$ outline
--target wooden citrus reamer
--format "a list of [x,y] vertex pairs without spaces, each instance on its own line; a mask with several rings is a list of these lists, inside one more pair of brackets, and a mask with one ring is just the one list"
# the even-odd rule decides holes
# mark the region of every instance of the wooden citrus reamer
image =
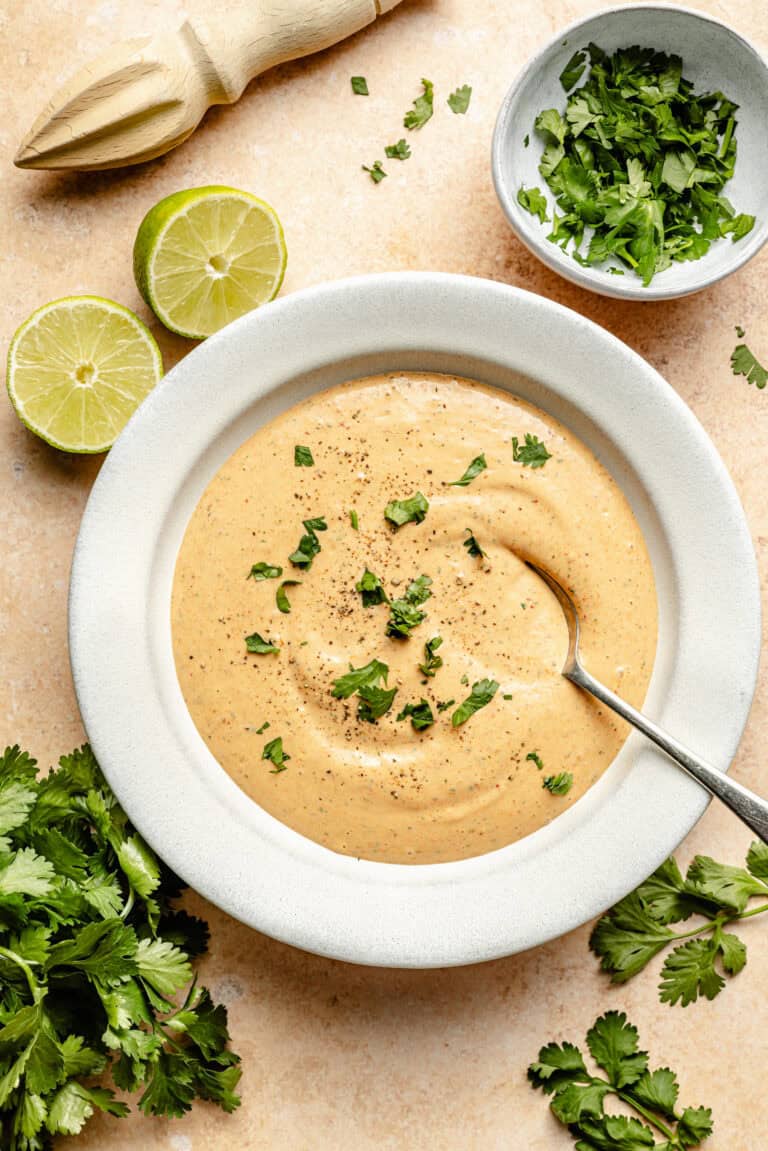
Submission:
[[251,79],[276,65],[326,48],[356,32],[396,6],[401,0],[231,0],[216,6],[219,12],[209,19],[186,19],[177,30],[119,43],[81,69],[53,96],[21,145],[13,163],[22,168],[57,169],[106,169],[153,159],[180,144],[193,132],[209,106],[236,102]]

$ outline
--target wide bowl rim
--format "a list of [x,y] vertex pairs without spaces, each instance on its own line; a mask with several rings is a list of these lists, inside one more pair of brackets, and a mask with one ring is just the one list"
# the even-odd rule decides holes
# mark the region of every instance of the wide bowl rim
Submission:
[[[454,362],[477,355],[500,370],[539,376],[604,429],[622,428],[622,453],[641,462],[656,509],[679,534],[672,573],[688,596],[680,598],[679,642],[656,718],[674,717],[677,737],[708,748],[711,759],[726,770],[741,737],[756,683],[760,635],[757,567],[746,519],[727,471],[702,427],[674,390],[637,354],[596,324],[550,300],[494,281],[440,273],[384,273],[311,286],[244,317],[195,349],[165,377],[131,420],[101,470],[87,505],[75,549],[71,576],[69,631],[72,671],[85,727],[107,778],[139,831],[192,887],[232,915],[273,937],[317,953],[358,963],[400,967],[450,966],[500,957],[544,942],[587,921],[644,879],[688,832],[707,806],[707,796],[652,748],[630,741],[632,766],[606,782],[608,801],[598,791],[619,762],[568,812],[533,836],[498,852],[454,863],[414,866],[374,863],[329,852],[273,820],[242,793],[211,758],[183,703],[170,652],[169,595],[161,587],[176,553],[169,517],[188,478],[213,443],[222,461],[243,437],[233,419],[271,404],[285,410],[284,385],[317,364],[322,374],[359,353],[391,359],[393,369],[433,353]],[[717,655],[722,682],[699,681],[699,662]],[[721,544],[704,571],[705,550],[695,531]],[[148,503],[136,498],[137,477],[153,497]],[[195,472],[192,487],[199,495],[208,481]],[[279,868],[280,885],[268,882]]]
[[730,245],[732,259],[725,265],[706,274],[707,256],[689,266],[703,273],[687,287],[665,287],[661,273],[648,287],[625,277],[599,278],[599,270],[583,267],[571,258],[560,259],[554,246],[542,232],[540,236],[527,226],[529,222],[516,199],[516,190],[510,187],[504,175],[503,153],[511,136],[514,105],[529,78],[537,72],[545,55],[577,35],[581,28],[601,18],[628,13],[657,12],[678,14],[725,31],[736,40],[762,64],[768,89],[768,61],[756,45],[724,20],[684,5],[651,2],[647,3],[611,5],[577,19],[548,39],[520,70],[505,93],[497,114],[491,144],[491,172],[496,195],[509,224],[523,245],[550,269],[572,283],[609,298],[646,302],[654,302],[680,298],[700,292],[735,273],[759,253],[768,240],[768,217],[756,223],[752,233],[739,243]]

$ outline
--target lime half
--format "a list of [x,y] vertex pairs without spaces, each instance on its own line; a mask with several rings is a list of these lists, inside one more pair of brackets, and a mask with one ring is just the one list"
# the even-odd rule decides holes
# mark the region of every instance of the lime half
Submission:
[[134,275],[141,294],[163,324],[176,333],[193,338],[205,338],[238,317],[273,299],[281,288],[288,255],[280,222],[271,206],[247,192],[223,186],[210,186],[177,192],[160,201],[146,215],[139,228],[134,247]]
[[98,453],[110,448],[134,411],[161,378],[163,369],[160,351],[148,329],[133,312],[109,300],[91,295],[57,299],[35,311],[17,330],[9,348],[7,383],[10,399],[20,419],[33,432],[57,448],[74,453]]

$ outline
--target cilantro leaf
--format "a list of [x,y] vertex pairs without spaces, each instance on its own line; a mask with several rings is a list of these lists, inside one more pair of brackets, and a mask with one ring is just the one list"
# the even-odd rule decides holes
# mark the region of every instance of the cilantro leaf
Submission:
[[442,712],[453,706],[456,701],[452,698],[445,701],[438,701],[436,705],[438,712]]
[[543,788],[547,790],[553,795],[560,796],[564,796],[570,791],[573,784],[573,774],[569,772],[565,771],[543,779],[542,784]]
[[292,565],[309,570],[315,557],[322,550],[317,536],[317,532],[327,531],[327,526],[324,517],[317,517],[303,521],[306,534],[302,536],[296,551],[289,557],[289,561]]
[[192,975],[192,970],[187,955],[166,939],[139,939],[135,954],[136,966],[140,977],[151,985],[160,995],[169,996],[188,983]]
[[422,698],[418,704],[407,704],[396,717],[398,721],[404,720],[410,717],[413,728],[418,731],[423,730],[427,728],[435,723],[435,718],[429,703],[426,699]]
[[335,680],[332,692],[333,697],[344,699],[358,692],[361,687],[377,686],[382,682],[386,684],[389,670],[388,665],[374,658],[366,665],[358,669],[354,669],[351,664],[349,672]]
[[351,87],[353,94],[357,95],[368,96],[369,92],[366,78],[362,76],[352,76],[350,79]]
[[676,938],[675,933],[650,914],[637,892],[632,892],[599,921],[593,930],[589,942],[590,948],[601,960],[601,966],[604,971],[610,972],[613,982],[624,982],[642,970],[655,955]]
[[746,377],[749,384],[753,384],[759,389],[764,389],[768,381],[768,369],[764,368],[747,345],[742,343],[736,346],[731,356],[731,367],[734,375],[742,375]]
[[561,84],[566,92],[570,91],[578,81],[586,69],[587,53],[582,50],[574,53],[564,68],[559,77]]
[[397,687],[389,689],[371,685],[363,685],[358,690],[358,708],[357,713],[358,719],[371,723],[376,723],[378,719],[391,709],[397,691]]
[[478,558],[484,558],[487,553],[482,549],[470,528],[466,528],[464,532],[469,533],[467,539],[463,541],[463,545],[467,550],[470,556]]
[[52,890],[54,869],[50,862],[37,854],[32,848],[23,848],[14,854],[0,857],[0,896],[7,896],[16,894],[41,897],[46,895]]
[[696,1108],[686,1108],[683,1112],[678,1126],[677,1133],[682,1146],[686,1148],[697,1146],[712,1134],[713,1130],[711,1109],[702,1107]]
[[401,138],[396,144],[385,146],[385,155],[389,158],[397,159],[403,161],[409,158],[412,153],[409,145],[405,139]]
[[449,482],[447,486],[459,486],[466,487],[483,471],[488,467],[483,452],[470,462],[462,476],[459,480]]
[[294,450],[294,466],[299,467],[310,467],[314,466],[314,459],[310,448],[302,445],[295,445]]
[[747,857],[747,868],[754,877],[768,883],[768,844],[760,841],[754,841],[750,846]]
[[710,857],[696,856],[688,870],[687,882],[695,891],[714,900],[721,906],[740,912],[744,910],[751,896],[756,895],[768,896],[768,887],[748,870],[718,863]]
[[279,611],[284,614],[289,614],[291,611],[291,606],[285,589],[290,586],[301,586],[301,581],[291,579],[281,582],[276,592],[276,605]]
[[532,761],[539,770],[543,770],[544,763],[537,751],[532,751],[526,754],[526,761]]
[[421,129],[433,115],[433,99],[434,87],[433,83],[426,79],[422,79],[423,93],[413,101],[413,108],[406,113],[403,123],[407,130]]
[[468,85],[463,85],[450,94],[446,101],[454,114],[466,114],[469,107],[472,93],[472,88]]
[[372,181],[377,184],[383,181],[388,175],[384,169],[381,160],[375,160],[371,166],[361,165],[362,170],[368,173]]
[[546,223],[549,219],[547,212],[547,200],[538,187],[527,189],[522,184],[517,193],[517,201],[523,209],[527,211],[531,214],[538,217],[541,223]]
[[428,502],[421,492],[417,492],[414,496],[404,500],[393,500],[385,507],[384,517],[394,525],[396,530],[400,527],[410,522],[420,523],[425,519],[429,506]]
[[390,616],[385,633],[390,637],[400,639],[408,637],[412,629],[420,624],[426,617],[426,613],[420,610],[419,606],[432,596],[430,586],[432,582],[430,576],[423,575],[410,582],[403,597],[390,601]]
[[430,640],[426,641],[424,647],[425,658],[423,663],[419,664],[419,669],[425,677],[431,678],[435,676],[437,670],[443,666],[443,660],[441,656],[435,654],[444,641],[441,636],[435,636]]
[[471,693],[455,711],[452,715],[452,724],[454,728],[462,725],[478,711],[489,704],[498,690],[499,685],[497,681],[490,679],[484,679],[474,683],[471,688]]
[[660,987],[660,1001],[674,1004],[679,1001],[684,1008],[701,996],[711,1000],[720,992],[724,985],[724,980],[716,969],[715,964],[718,950],[717,945],[712,939],[701,939],[695,938],[677,946],[668,955],[663,966]]
[[282,567],[277,565],[272,565],[262,561],[252,566],[247,578],[251,578],[258,582],[270,579],[275,579],[280,577],[282,573]]
[[286,763],[292,758],[284,751],[282,737],[276,737],[266,743],[263,749],[261,758],[272,762],[274,766],[270,773],[275,774],[280,773],[286,769]]
[[366,568],[361,578],[356,585],[356,590],[361,593],[362,603],[364,607],[369,608],[389,601],[380,578],[367,568]]
[[263,638],[258,632],[254,632],[249,636],[245,637],[246,648],[249,653],[262,654],[267,654],[278,653],[280,649],[275,645]]
[[617,1087],[622,1087],[636,1082],[647,1069],[648,1058],[647,1053],[638,1050],[638,1031],[628,1020],[623,1012],[610,1011],[596,1021],[587,1034],[587,1045],[596,1063],[605,1070],[611,1083]]
[[513,460],[534,469],[543,467],[551,457],[544,443],[539,440],[537,436],[526,433],[524,444],[520,447],[518,437],[512,437]]
[[357,510],[351,509],[349,513],[350,522],[353,530],[358,531],[359,529],[359,522]]

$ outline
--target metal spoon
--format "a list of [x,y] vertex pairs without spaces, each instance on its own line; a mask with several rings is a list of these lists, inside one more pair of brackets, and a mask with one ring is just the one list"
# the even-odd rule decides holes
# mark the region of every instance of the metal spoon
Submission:
[[558,599],[566,619],[569,635],[569,649],[562,672],[564,677],[599,700],[640,731],[701,785],[720,800],[765,842],[768,842],[768,802],[755,794],[689,750],[584,670],[579,658],[580,623],[576,607],[570,595],[552,575],[531,561],[527,561],[529,567],[540,576]]

